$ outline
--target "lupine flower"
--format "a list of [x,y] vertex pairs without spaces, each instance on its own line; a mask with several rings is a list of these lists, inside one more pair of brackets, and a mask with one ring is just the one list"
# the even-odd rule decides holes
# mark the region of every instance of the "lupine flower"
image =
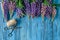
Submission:
[[40,14],[40,6],[38,2],[36,2],[36,14],[34,15],[39,16]]
[[3,14],[5,19],[6,19],[7,22],[8,20],[8,15],[9,11],[8,6],[8,2],[4,1],[2,4],[3,8],[3,12],[5,12]]
[[56,15],[56,11],[55,7],[53,7],[52,12],[52,21],[53,21]]
[[34,17],[36,13],[36,2],[32,2],[31,5],[31,11],[32,17]]
[[16,8],[17,16],[20,17],[25,14],[22,12],[24,11],[23,7],[24,9],[24,5],[22,4],[22,0],[17,0],[16,3]]
[[15,2],[10,1],[8,5],[10,16],[11,18],[15,9]]
[[20,17],[24,15],[22,10],[18,8],[16,8],[17,16]]
[[[51,0],[49,1],[45,0],[44,3],[47,7],[46,8],[45,16],[50,17],[50,16],[52,12],[52,8],[51,3],[50,5]],[[47,2],[47,3],[46,4],[46,2]]]
[[46,1],[50,4],[48,6],[47,4],[46,12],[45,16],[50,17],[52,13],[52,7],[51,3],[52,5],[52,0],[48,0]]
[[29,0],[24,0],[25,5],[26,9],[25,9],[27,14],[30,15],[31,13],[31,7],[29,3]]
[[41,15],[44,21],[44,17],[46,13],[46,10],[47,6],[42,3],[41,14]]
[[41,14],[41,10],[42,0],[36,0],[36,16],[39,16]]
[[50,16],[52,12],[52,6],[47,6],[46,11],[45,17],[46,15],[46,17],[50,17]]

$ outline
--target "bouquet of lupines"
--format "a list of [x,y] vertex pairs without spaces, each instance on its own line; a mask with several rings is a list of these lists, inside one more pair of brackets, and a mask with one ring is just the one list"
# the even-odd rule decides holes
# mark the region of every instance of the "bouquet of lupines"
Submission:
[[[2,3],[3,5],[4,17],[5,18],[7,19],[8,14],[10,14],[10,18],[11,18],[15,10],[16,10],[17,16],[20,17],[24,15],[25,14],[33,17],[40,16],[41,13],[43,20],[45,16],[46,17],[51,17],[51,14],[53,14],[52,11],[54,8],[53,6],[52,8],[52,1],[50,0],[6,0],[8,1],[4,0]],[[56,10],[56,9],[55,8],[55,10]]]

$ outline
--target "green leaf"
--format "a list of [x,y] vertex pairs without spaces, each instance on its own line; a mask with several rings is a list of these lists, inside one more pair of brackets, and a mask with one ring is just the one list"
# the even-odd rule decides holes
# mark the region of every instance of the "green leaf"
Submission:
[[47,0],[44,0],[44,5],[49,5],[49,4]]
[[37,1],[35,0],[30,0],[30,3]]
[[16,5],[18,8],[23,8],[25,6],[22,4],[22,0],[17,0]]

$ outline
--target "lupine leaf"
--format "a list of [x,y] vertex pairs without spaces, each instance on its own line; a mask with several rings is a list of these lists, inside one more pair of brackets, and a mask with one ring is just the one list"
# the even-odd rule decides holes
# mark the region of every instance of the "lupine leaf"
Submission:
[[44,0],[44,5],[49,5],[49,4],[47,0]]
[[17,0],[16,2],[16,6],[22,9],[24,7],[22,3],[22,0]]

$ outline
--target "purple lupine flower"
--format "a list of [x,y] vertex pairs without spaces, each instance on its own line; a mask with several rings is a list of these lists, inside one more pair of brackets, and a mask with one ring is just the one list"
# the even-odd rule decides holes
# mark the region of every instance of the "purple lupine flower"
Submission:
[[32,17],[34,17],[36,13],[36,2],[32,2],[31,5],[31,11]]
[[42,0],[36,0],[36,16],[38,16],[42,13],[41,12]]
[[20,17],[23,15],[23,11],[19,8],[16,8],[17,16]]
[[49,5],[47,5],[46,12],[45,16],[50,17],[50,16],[52,13],[52,8],[51,3],[52,5],[52,0],[47,0],[49,3]]
[[46,12],[45,16],[50,17],[50,16],[52,12],[52,6],[47,6],[46,11]]
[[8,6],[10,14],[10,16],[11,18],[15,9],[15,2],[10,1]]
[[2,4],[3,7],[4,17],[6,20],[7,22],[8,20],[8,15],[9,11],[8,6],[8,2],[4,1]]
[[27,14],[30,15],[31,13],[31,7],[29,3],[29,0],[24,0],[25,5],[26,9],[25,9]]
[[37,1],[36,4],[36,14],[34,15],[39,16],[40,14],[40,5]]

